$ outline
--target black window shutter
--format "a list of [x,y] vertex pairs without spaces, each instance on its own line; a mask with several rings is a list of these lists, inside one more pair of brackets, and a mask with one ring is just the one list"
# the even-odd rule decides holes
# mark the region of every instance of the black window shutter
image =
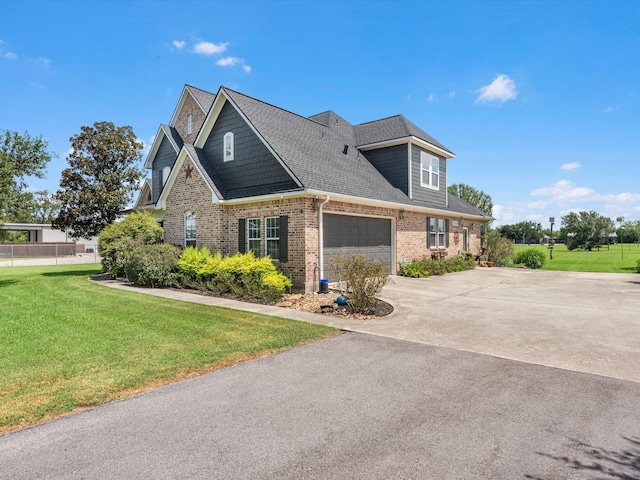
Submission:
[[429,227],[430,229],[430,217],[427,216],[426,219],[426,223],[427,241],[427,247],[431,247],[432,246],[430,242],[430,232]]
[[448,249],[449,246],[449,220],[447,219],[445,219],[445,244]]
[[238,219],[238,252],[242,253],[246,253],[246,219]]
[[288,216],[280,216],[279,221],[279,262],[288,262]]

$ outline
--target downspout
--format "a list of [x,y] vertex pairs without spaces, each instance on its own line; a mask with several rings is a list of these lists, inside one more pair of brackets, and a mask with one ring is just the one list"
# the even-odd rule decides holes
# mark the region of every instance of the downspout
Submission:
[[[319,220],[318,229],[318,242],[319,276],[319,280],[324,278],[324,271],[323,264],[324,260],[323,249],[323,205],[329,201],[330,197],[326,196],[324,201],[318,204],[318,222]],[[319,291],[319,285],[318,288]]]

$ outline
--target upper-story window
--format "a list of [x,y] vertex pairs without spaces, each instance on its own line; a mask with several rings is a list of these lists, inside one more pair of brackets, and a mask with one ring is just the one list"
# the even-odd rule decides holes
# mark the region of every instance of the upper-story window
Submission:
[[228,132],[224,135],[223,146],[223,157],[224,161],[229,161],[234,159],[234,135],[232,132]]
[[167,166],[165,166],[162,171],[162,186],[164,187],[167,181],[171,171],[171,167]]
[[190,113],[187,118],[187,133],[190,134],[192,133],[192,116]]
[[425,187],[437,189],[439,188],[439,159],[425,152],[420,152],[421,168],[421,185]]

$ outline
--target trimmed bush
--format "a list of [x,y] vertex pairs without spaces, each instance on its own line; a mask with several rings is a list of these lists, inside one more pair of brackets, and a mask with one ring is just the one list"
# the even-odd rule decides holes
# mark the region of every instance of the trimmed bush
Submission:
[[163,239],[163,230],[151,213],[147,211],[134,211],[123,220],[109,225],[100,233],[98,243],[98,251],[102,259],[103,271],[109,273],[114,277],[126,277],[124,265],[126,254],[139,245],[162,243]]
[[509,239],[503,237],[495,230],[491,230],[485,234],[485,238],[487,246],[488,261],[494,262],[495,266],[507,266],[512,260],[514,256],[514,250],[513,245]]
[[124,265],[126,275],[129,282],[137,285],[158,288],[162,288],[179,285],[178,261],[181,251],[179,248],[169,244],[163,243],[162,244],[140,245],[136,247],[126,254]]
[[346,283],[349,294],[349,302],[348,306],[353,310],[363,313],[368,313],[374,304],[375,299],[379,297],[382,289],[390,280],[385,268],[381,263],[373,261],[361,255],[355,255],[348,257],[334,257],[331,262],[333,269],[337,270],[341,281],[347,282]]
[[252,251],[244,254],[238,253],[232,256],[222,256],[220,252],[213,254],[205,247],[199,249],[190,246],[184,250],[178,262],[178,266],[183,277],[182,281],[186,287],[208,290],[218,294],[233,293],[239,296],[257,298],[267,300],[274,300],[282,296],[285,291],[292,286],[291,282],[268,257],[256,258]]
[[407,277],[416,278],[423,278],[431,276],[426,270],[420,263],[414,262],[409,263],[401,266],[398,270],[398,275]]
[[475,262],[473,256],[467,255],[462,256],[457,256],[441,260],[423,256],[420,260],[415,260],[410,263],[403,266],[398,270],[398,275],[416,278],[427,277],[434,275],[443,275],[447,273],[458,272],[468,270],[475,268]]
[[522,265],[532,269],[542,268],[544,266],[546,259],[544,252],[537,249],[530,248],[528,249],[520,250],[516,253],[514,261],[515,264]]

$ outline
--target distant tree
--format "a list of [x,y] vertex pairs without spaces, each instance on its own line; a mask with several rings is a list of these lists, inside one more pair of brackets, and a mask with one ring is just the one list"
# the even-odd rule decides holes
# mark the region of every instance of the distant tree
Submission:
[[21,135],[16,132],[5,130],[0,130],[0,223],[7,221],[19,222],[24,221],[29,221],[27,206],[33,197],[27,190],[26,177],[33,176],[39,178],[44,178],[46,164],[56,155],[48,150],[48,142],[39,137],[32,137],[26,132]]
[[136,164],[141,158],[142,143],[138,140],[130,126],[116,127],[112,122],[96,122],[92,127],[86,126],[81,127],[81,133],[71,137],[72,150],[67,159],[70,166],[62,172],[60,187],[56,194],[56,199],[60,202],[61,208],[57,218],[53,222],[54,228],[70,231],[70,236],[75,238],[96,236],[104,228],[114,222],[132,199],[133,193],[138,189],[139,181],[143,174]]
[[45,224],[51,223],[58,216],[60,209],[60,203],[54,194],[50,194],[48,190],[34,192],[30,207],[31,213],[31,221],[36,223]]
[[620,241],[625,241],[630,243],[635,242],[640,242],[640,221],[629,221],[622,224],[616,231],[617,236]]
[[480,210],[488,215],[492,215],[493,204],[492,201],[491,196],[484,192],[468,185],[464,184],[454,184],[447,187],[447,191]]
[[589,251],[601,245],[615,229],[614,221],[609,218],[602,216],[594,211],[582,211],[578,213],[572,212],[567,215],[562,217],[562,228],[566,233],[567,249],[572,250],[578,248],[582,248]]
[[513,225],[502,225],[496,229],[500,235],[515,242],[528,243],[537,243],[542,236],[542,224],[531,221],[522,221]]

